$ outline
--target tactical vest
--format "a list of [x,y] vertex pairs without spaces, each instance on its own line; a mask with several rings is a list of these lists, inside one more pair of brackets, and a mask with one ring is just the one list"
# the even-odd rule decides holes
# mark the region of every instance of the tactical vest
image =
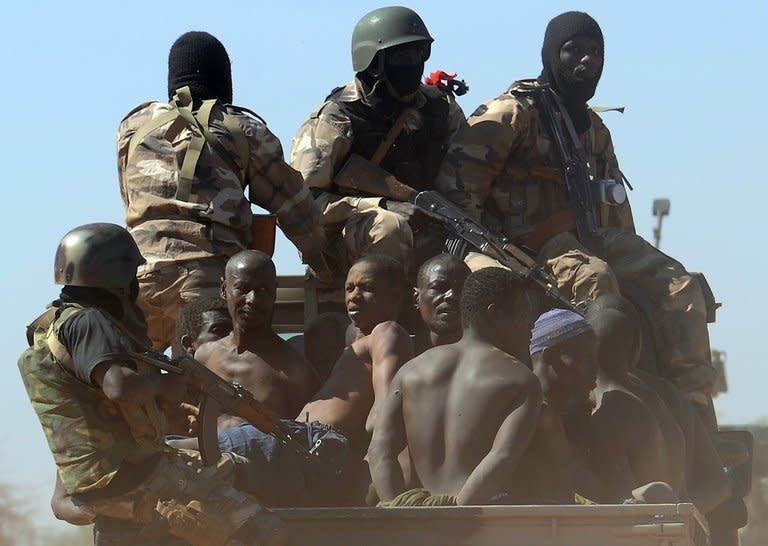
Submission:
[[[206,249],[205,240],[231,247],[229,256],[249,245],[252,215],[249,201],[244,195],[250,151],[248,137],[233,112],[255,114],[242,108],[222,104],[217,100],[205,100],[195,112],[188,87],[178,90],[166,110],[144,124],[132,135],[128,146],[124,182],[129,194],[126,210],[126,223],[130,229],[152,221],[177,221],[178,233],[164,226],[159,231]],[[142,109],[146,104],[131,112],[129,117]]]
[[[433,189],[433,182],[447,149],[447,140],[450,135],[449,116],[449,104],[445,95],[436,88],[422,85],[421,89],[426,99],[425,104],[416,111],[420,114],[419,126],[415,128],[408,127],[401,132],[381,162],[380,167],[392,174],[399,180],[419,191]],[[333,91],[328,99],[336,104],[349,118],[351,125],[353,140],[351,151],[367,159],[372,157],[394,123],[394,118],[383,116],[359,100],[347,102],[337,100],[344,89],[343,87]]]
[[[22,353],[18,365],[32,405],[39,418],[58,469],[58,474],[67,492],[71,494],[85,493],[104,488],[110,483],[124,462],[138,464],[163,451],[164,417],[154,405],[134,415],[123,414],[117,405],[108,400],[97,385],[88,385],[76,377],[71,356],[60,339],[60,332],[66,321],[84,309],[81,305],[67,303],[51,307],[35,320],[28,331],[32,336],[29,348]],[[120,332],[126,348],[142,350],[141,343],[116,321],[101,311]],[[150,371],[139,369],[140,373]]]

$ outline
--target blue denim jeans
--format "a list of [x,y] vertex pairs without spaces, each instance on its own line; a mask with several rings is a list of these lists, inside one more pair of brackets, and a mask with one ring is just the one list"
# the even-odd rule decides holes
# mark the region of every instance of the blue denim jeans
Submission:
[[283,419],[280,426],[289,433],[293,439],[312,452],[313,456],[310,461],[272,436],[247,423],[219,431],[219,446],[222,452],[232,452],[249,460],[238,469],[236,487],[253,495],[267,507],[325,506],[337,504],[339,492],[343,489],[343,477],[348,455],[348,441],[338,430],[331,426],[316,422],[307,423]]

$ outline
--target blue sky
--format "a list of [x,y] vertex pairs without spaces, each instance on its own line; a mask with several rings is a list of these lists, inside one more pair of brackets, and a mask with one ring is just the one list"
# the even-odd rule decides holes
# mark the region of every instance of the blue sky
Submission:
[[[25,346],[24,328],[57,294],[51,271],[57,241],[69,228],[91,221],[123,222],[116,175],[115,131],[122,117],[142,101],[165,98],[167,50],[176,37],[187,30],[207,30],[222,39],[232,59],[235,102],[260,112],[288,151],[295,130],[332,88],[352,78],[349,44],[352,27],[363,14],[383,4],[368,2],[216,2],[155,3],[135,0],[131,2],[16,2],[5,7],[0,23],[3,120],[0,149],[6,207],[0,218],[5,310],[0,317],[0,413],[6,419],[0,430],[0,481],[23,485],[46,505],[55,470],[42,433],[26,397],[14,362]],[[762,365],[768,333],[760,311],[764,298],[760,277],[768,268],[763,236],[768,232],[768,181],[760,159],[767,156],[765,93],[764,26],[768,18],[768,2],[559,2],[512,3],[477,0],[473,2],[409,2],[422,16],[435,39],[427,70],[457,71],[471,85],[470,93],[459,100],[466,113],[503,91],[510,81],[539,74],[542,35],[549,18],[569,9],[587,10],[602,25],[606,47],[605,69],[593,105],[626,105],[625,114],[605,113],[622,169],[636,189],[630,195],[639,234],[652,239],[651,200],[661,196],[671,199],[671,215],[665,221],[661,248],[693,270],[705,272],[718,300],[725,304],[710,332],[713,347],[727,351],[730,392],[716,399],[721,422],[745,424],[768,414],[764,388],[768,375]],[[283,238],[275,256],[280,273],[301,271],[293,249]],[[41,526],[55,521],[44,511]]]

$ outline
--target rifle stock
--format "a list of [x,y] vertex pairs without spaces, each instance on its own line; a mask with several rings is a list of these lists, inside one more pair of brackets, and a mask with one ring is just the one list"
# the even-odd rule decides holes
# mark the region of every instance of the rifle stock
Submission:
[[494,233],[464,213],[439,193],[432,191],[424,191],[416,194],[412,202],[428,216],[448,226],[453,233],[464,240],[480,252],[496,260],[524,280],[532,282],[542,289],[547,296],[566,308],[580,314],[584,313],[559,293],[555,279],[545,271],[524,251],[503,237]]
[[312,458],[311,453],[282,429],[279,417],[261,403],[244,387],[237,383],[229,383],[191,356],[185,355],[173,360],[163,354],[150,351],[141,353],[129,351],[128,356],[133,359],[181,376],[201,394],[200,413],[198,420],[198,443],[203,461],[207,465],[214,464],[221,458],[218,443],[217,421],[220,412],[240,417],[263,432],[270,434],[308,460]]

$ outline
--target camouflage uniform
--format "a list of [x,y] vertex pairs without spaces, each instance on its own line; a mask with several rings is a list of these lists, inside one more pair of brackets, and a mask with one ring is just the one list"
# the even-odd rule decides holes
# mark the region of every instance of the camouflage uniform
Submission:
[[[263,122],[238,107],[214,105],[210,117],[209,128],[229,158],[206,143],[202,148],[194,174],[194,181],[188,196],[180,196],[180,171],[194,133],[188,127],[171,120],[144,135],[140,142],[133,142],[133,136],[152,120],[168,113],[173,108],[167,103],[152,102],[136,107],[121,123],[118,132],[118,170],[121,193],[126,212],[126,224],[148,263],[139,269],[140,292],[139,303],[146,315],[150,337],[155,348],[164,349],[172,340],[180,305],[199,296],[215,296],[219,294],[221,278],[227,259],[250,245],[252,216],[249,201],[243,193],[248,185],[250,201],[274,213],[283,232],[299,249],[310,264],[324,246],[324,237],[319,221],[320,213],[300,175],[285,163],[280,143]],[[233,172],[233,163],[239,167],[239,172]]]
[[[235,464],[246,462],[231,453],[224,454],[217,465],[203,467],[198,453],[173,450],[163,443],[165,428],[163,415],[154,403],[128,410],[106,399],[100,388],[76,376],[73,360],[62,337],[62,329],[67,322],[87,308],[78,304],[55,302],[52,306],[33,323],[31,345],[20,357],[18,365],[32,404],[39,418],[55,460],[59,479],[80,509],[96,519],[96,544],[123,544],[132,543],[99,537],[99,523],[118,520],[146,524],[164,519],[170,533],[194,545],[223,544],[234,531],[262,510],[254,498],[234,490]],[[142,350],[148,341],[137,337],[103,310],[99,311],[117,331],[124,350]],[[267,524],[261,532],[272,532],[273,517],[264,513]],[[159,370],[136,365],[140,374],[157,374]]]
[[[334,183],[334,178],[352,152],[370,160],[398,116],[384,117],[366,104],[359,79],[347,85],[334,91],[300,128],[292,143],[291,165],[302,173],[323,212],[322,222],[330,241],[334,241],[340,246],[339,257],[347,266],[366,253],[381,253],[391,255],[408,264],[412,252],[414,237],[410,225],[400,216],[381,207],[382,197],[365,197],[358,195],[344,195]],[[433,86],[422,85],[410,107],[417,111],[415,126],[407,126],[400,134],[379,166],[413,189],[429,189],[445,152],[450,136],[465,123],[463,112],[452,97]]]
[[[531,94],[539,84],[527,79],[514,84],[507,92],[479,107],[468,119],[468,126],[455,135],[437,180],[438,189],[477,220],[538,252],[538,259],[554,274],[561,292],[575,302],[596,297],[603,293],[619,293],[619,280],[630,282],[640,288],[653,304],[655,315],[651,318],[660,344],[659,357],[663,373],[701,405],[709,402],[715,374],[710,362],[705,302],[701,287],[680,263],[663,254],[636,235],[628,202],[618,207],[599,204],[597,212],[604,252],[603,259],[594,256],[572,235],[573,227],[557,220],[571,207],[561,170],[562,160]],[[591,127],[579,136],[585,151],[593,180],[610,179],[623,181],[608,130],[598,115],[590,110]],[[466,260],[472,269],[496,265],[491,259],[472,253]]]

